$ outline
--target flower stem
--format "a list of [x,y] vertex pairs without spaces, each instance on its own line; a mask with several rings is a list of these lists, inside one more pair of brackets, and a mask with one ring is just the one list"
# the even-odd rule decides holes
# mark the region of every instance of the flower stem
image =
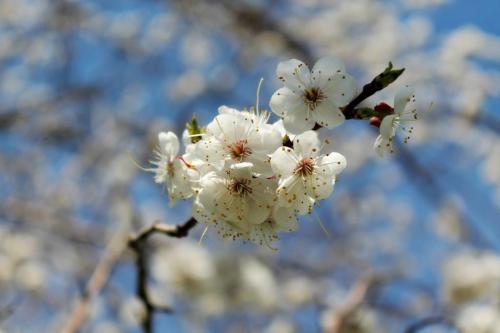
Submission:
[[393,69],[392,63],[390,62],[386,69],[381,73],[375,77],[372,81],[364,86],[360,94],[356,97],[346,106],[342,110],[347,120],[348,119],[363,119],[358,116],[358,110],[362,110],[365,108],[357,109],[355,108],[363,101],[373,95],[377,92],[385,88],[393,82],[404,72],[405,68],[399,69]]

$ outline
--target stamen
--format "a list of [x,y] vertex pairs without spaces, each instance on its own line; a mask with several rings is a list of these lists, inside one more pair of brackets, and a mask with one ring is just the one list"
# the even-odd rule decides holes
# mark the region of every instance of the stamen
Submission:
[[231,158],[239,161],[243,161],[246,158],[252,154],[252,150],[247,146],[247,140],[239,140],[237,142],[227,146],[228,151],[231,156]]
[[315,216],[318,223],[320,227],[324,233],[326,237],[330,239],[331,237],[331,235],[329,231],[327,230],[320,217],[315,210],[314,212],[313,210],[314,216]]
[[227,188],[231,194],[240,196],[241,197],[245,197],[253,192],[253,191],[250,185],[252,180],[248,179],[232,179],[227,183]]
[[315,169],[315,163],[313,159],[309,158],[305,158],[300,161],[299,162],[293,172],[294,175],[296,175],[304,177],[312,175]]
[[308,107],[309,111],[314,111],[318,104],[322,102],[322,101],[326,99],[326,97],[320,89],[316,87],[312,87],[314,88],[309,88],[304,90],[303,98],[305,103]]
[[185,166],[191,169],[196,170],[198,169],[192,164],[186,161],[182,156],[178,156],[177,159],[184,163]]
[[[155,170],[152,168],[147,168],[140,165],[131,154],[130,152],[127,154],[129,158],[135,166],[141,170],[148,172],[151,172]],[[154,162],[149,162],[152,163]]]
[[258,116],[259,116],[259,100],[260,90],[263,82],[263,78],[262,77],[259,81],[256,93],[256,102],[255,106],[256,110],[255,114]]
[[200,244],[201,246],[204,239],[209,227],[208,228],[208,224],[203,231],[198,242],[199,246]]

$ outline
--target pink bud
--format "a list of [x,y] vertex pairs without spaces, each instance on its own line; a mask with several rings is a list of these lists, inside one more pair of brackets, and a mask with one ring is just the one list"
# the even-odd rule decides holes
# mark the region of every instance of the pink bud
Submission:
[[376,112],[380,115],[394,114],[394,108],[384,102],[382,102],[380,103],[374,107],[375,112]]
[[371,117],[369,121],[370,125],[374,126],[375,127],[379,128],[381,124],[381,121],[379,117],[373,116],[375,117]]

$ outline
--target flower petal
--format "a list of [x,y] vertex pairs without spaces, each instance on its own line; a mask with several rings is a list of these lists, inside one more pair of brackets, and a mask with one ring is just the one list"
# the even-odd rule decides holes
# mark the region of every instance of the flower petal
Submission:
[[275,151],[271,156],[271,167],[276,176],[280,178],[284,178],[289,176],[293,174],[293,170],[294,170],[298,162],[298,158],[292,148],[282,146]]
[[301,193],[301,195],[297,197],[297,199],[294,206],[296,211],[298,215],[302,215],[309,214],[311,213],[314,207],[315,200],[311,197],[307,195],[304,195],[304,193]]
[[403,113],[408,102],[410,102],[414,97],[414,89],[409,86],[405,86],[398,90],[398,91],[395,96],[394,101],[394,109],[395,113],[399,114]]
[[327,84],[330,78],[339,73],[345,73],[345,66],[343,62],[339,59],[332,56],[319,59],[314,66],[311,73],[311,80],[314,85],[321,88]]
[[243,163],[238,163],[230,165],[230,176],[234,178],[240,178],[251,179],[252,177],[252,172],[253,164],[248,162],[241,162]]
[[264,154],[259,152],[255,152],[246,158],[246,161],[253,164],[252,172],[258,174],[263,177],[270,177],[274,175],[272,170],[271,168],[269,154]]
[[249,210],[249,214],[247,215],[247,219],[248,223],[253,224],[259,224],[265,221],[269,216],[271,212],[271,206],[267,203],[262,200],[249,200],[249,204],[248,206]]
[[220,140],[230,143],[237,142],[246,132],[246,127],[248,127],[248,123],[244,121],[240,115],[231,113],[221,113],[214,118],[214,120],[207,125],[206,132],[211,135]]
[[273,250],[276,250],[272,246],[273,242],[279,238],[276,233],[275,226],[272,222],[268,220],[258,225],[253,226],[250,231],[249,239],[253,242],[262,246],[264,245]]
[[212,211],[215,209],[215,201],[222,195],[225,190],[224,184],[215,172],[211,172],[206,175],[200,180],[200,184],[201,190],[197,198],[200,204],[206,208],[207,210]]
[[195,200],[193,200],[192,211],[192,215],[198,222],[205,223],[215,223],[216,221],[210,215],[209,211],[203,206],[198,198],[195,198]]
[[170,132],[161,132],[158,134],[159,144],[160,142],[160,147],[166,154],[168,159],[171,160],[178,154],[180,145],[179,140],[176,134],[172,132],[168,131]]
[[270,100],[269,105],[272,111],[280,117],[285,117],[289,110],[296,108],[298,104],[302,103],[303,104],[302,100],[300,96],[292,92],[289,88],[284,87],[277,90],[272,96]]
[[326,171],[324,172],[318,171],[313,175],[304,180],[306,182],[306,186],[308,193],[313,199],[318,200],[327,199],[333,191],[333,186],[335,183],[335,177],[330,174],[330,170],[326,167],[320,170]]
[[225,155],[224,144],[213,136],[207,136],[202,140],[196,143],[194,153],[202,162],[203,160],[203,165],[214,167],[218,169],[222,168],[224,164]]
[[282,81],[285,87],[298,94],[305,89],[310,86],[310,72],[308,67],[302,62],[296,59],[292,59],[279,63],[276,72],[278,79]]
[[302,181],[299,176],[291,175],[281,180],[280,185],[276,191],[278,200],[278,205],[284,207],[293,207],[299,195],[304,195],[305,190]]
[[308,110],[305,104],[300,103],[294,109],[290,109],[283,119],[283,124],[286,130],[291,133],[296,134],[301,133],[305,131],[313,128],[315,124],[315,121],[312,115]]
[[225,105],[223,105],[218,108],[219,115],[220,114],[226,114],[239,115],[240,113],[240,111],[234,108],[229,107]]
[[297,155],[303,158],[308,157],[316,157],[319,153],[321,143],[319,139],[318,134],[316,131],[309,130],[299,135],[295,136],[294,141],[293,139],[294,150]]
[[314,115],[316,122],[322,126],[329,128],[333,128],[339,126],[345,121],[345,117],[338,106],[334,104],[328,99],[317,105],[315,110]]
[[269,154],[275,151],[282,143],[283,137],[279,131],[270,125],[265,124],[258,128],[252,129],[248,135],[248,140],[247,138],[249,148],[254,152],[264,152]]
[[[316,160],[316,164],[318,168],[318,172],[322,174],[338,175],[341,172],[346,168],[347,164],[346,158],[342,154],[335,152],[322,156]],[[329,170],[323,170],[326,166]]]
[[298,224],[297,217],[293,209],[285,207],[280,207],[276,206],[273,210],[273,218],[275,222],[278,229],[282,231],[286,231],[290,232],[298,229]]
[[192,186],[192,182],[190,177],[189,170],[180,160],[176,159],[172,163],[174,169],[173,174],[170,185],[168,189],[169,193],[169,196],[174,202],[179,199],[187,199],[192,195],[193,191]]
[[220,197],[220,199],[216,202],[220,205],[216,208],[220,215],[221,219],[240,225],[244,228],[246,227],[247,223],[246,223],[249,211],[249,202],[244,198],[237,195],[233,195],[226,191],[226,193]]
[[380,134],[383,138],[387,140],[390,138],[394,137],[395,133],[394,121],[398,115],[396,114],[391,114],[393,115],[388,115],[384,117],[380,126]]
[[357,92],[357,84],[354,78],[350,75],[346,73],[337,73],[331,77],[327,83],[322,88],[324,92],[330,101],[337,105],[342,107],[346,105],[356,96]]
[[376,139],[374,143],[374,149],[379,156],[379,157],[383,158],[384,157],[384,153],[386,146],[387,140],[382,137],[382,135],[379,135]]
[[281,119],[280,119],[271,125],[272,129],[278,132],[280,132],[279,133],[282,139],[287,134],[286,130],[283,124],[283,120]]
[[230,239],[235,240],[239,238],[244,239],[249,239],[249,233],[250,229],[248,225],[239,224],[235,224],[231,222],[223,220],[215,221],[215,228],[219,237],[223,239]]

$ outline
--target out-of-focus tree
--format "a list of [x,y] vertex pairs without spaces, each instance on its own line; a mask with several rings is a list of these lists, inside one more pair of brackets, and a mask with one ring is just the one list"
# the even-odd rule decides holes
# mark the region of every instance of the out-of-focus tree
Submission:
[[[487,333],[498,332],[500,313],[498,293],[500,230],[496,224],[500,215],[500,119],[498,114],[500,87],[500,36],[463,21],[451,30],[438,27],[444,7],[462,5],[440,0],[373,1],[369,0],[218,1],[198,0],[130,0],[119,2],[64,0],[1,0],[0,13],[0,330],[7,332],[55,332],[74,325],[84,332],[116,332],[145,330],[150,322],[150,331],[223,332],[415,332],[431,325],[444,332]],[[294,56],[312,65],[319,57],[332,54],[342,58],[361,83],[368,82],[390,62],[407,69],[397,83],[363,102],[367,106],[391,101],[399,85],[410,84],[416,89],[422,111],[433,103],[433,111],[420,121],[409,144],[397,144],[395,156],[381,161],[372,150],[377,133],[367,124],[356,120],[329,132],[336,150],[346,156],[349,166],[338,180],[335,193],[323,203],[316,216],[301,218],[299,232],[282,235],[276,252],[239,242],[220,241],[209,229],[201,245],[197,243],[204,229],[192,223],[180,230],[173,227],[190,221],[191,209],[186,202],[169,209],[165,192],[136,163],[146,166],[153,156],[157,132],[171,130],[180,135],[193,113],[203,125],[213,118],[220,104],[243,108],[254,104],[256,83],[264,77],[261,100],[266,102],[279,85],[275,72],[276,63]],[[492,0],[477,10],[494,11],[499,6]],[[174,229],[150,229],[158,220]],[[317,221],[321,220],[331,235],[327,237]]]

